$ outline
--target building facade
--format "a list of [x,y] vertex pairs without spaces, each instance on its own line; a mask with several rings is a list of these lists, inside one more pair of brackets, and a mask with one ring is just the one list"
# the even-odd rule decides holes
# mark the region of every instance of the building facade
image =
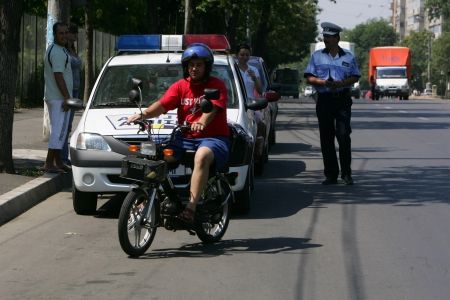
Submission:
[[392,19],[391,21],[395,31],[399,34],[400,40],[402,40],[413,32],[425,30],[432,32],[437,39],[442,34],[443,18],[429,20],[427,12],[425,8],[425,0],[393,0],[391,4],[392,15]]

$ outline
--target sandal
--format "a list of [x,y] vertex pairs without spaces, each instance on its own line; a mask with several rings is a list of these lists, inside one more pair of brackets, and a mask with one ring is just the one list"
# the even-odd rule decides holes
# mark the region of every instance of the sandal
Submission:
[[195,211],[188,207],[187,207],[176,217],[181,221],[190,225],[192,225],[194,222]]

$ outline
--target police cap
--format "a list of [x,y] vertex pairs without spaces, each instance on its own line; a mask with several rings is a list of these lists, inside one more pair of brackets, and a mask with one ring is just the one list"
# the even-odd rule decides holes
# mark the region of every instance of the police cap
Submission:
[[342,30],[343,29],[339,26],[335,24],[328,22],[324,22],[320,24],[323,29],[322,34],[325,35],[338,35]]

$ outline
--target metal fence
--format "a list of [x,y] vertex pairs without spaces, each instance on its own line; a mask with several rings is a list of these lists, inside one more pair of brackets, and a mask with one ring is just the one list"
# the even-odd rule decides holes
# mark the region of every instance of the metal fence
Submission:
[[[17,85],[17,94],[16,107],[34,107],[41,106],[43,101],[44,81],[43,69],[46,44],[47,20],[36,16],[24,14],[21,24],[21,30],[19,60],[19,79]],[[93,48],[94,77],[97,76],[106,60],[115,53],[116,36],[98,31],[94,31]],[[80,95],[83,95],[84,81],[84,74],[86,41],[84,29],[80,28],[78,35],[77,47],[78,53],[83,62],[81,78]]]

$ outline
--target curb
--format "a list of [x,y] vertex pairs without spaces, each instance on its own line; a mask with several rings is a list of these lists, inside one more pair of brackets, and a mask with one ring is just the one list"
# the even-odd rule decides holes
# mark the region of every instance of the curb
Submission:
[[69,173],[67,174],[45,174],[42,176],[28,182],[0,196],[0,226],[13,219],[42,201],[66,188],[71,186],[72,175]]

